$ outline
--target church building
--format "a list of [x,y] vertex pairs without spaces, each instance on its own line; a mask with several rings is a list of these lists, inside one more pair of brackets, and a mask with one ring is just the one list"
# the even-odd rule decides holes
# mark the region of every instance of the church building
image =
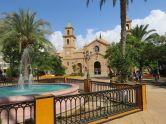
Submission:
[[[76,38],[74,34],[74,29],[69,22],[68,24],[65,28],[64,36],[63,37],[64,41],[63,50],[59,55],[60,56],[62,60],[62,64],[66,67],[66,75],[70,75],[73,73],[81,73],[85,75],[89,74],[90,77],[107,77],[109,73],[108,62],[107,64],[107,59],[104,58],[106,51],[111,44],[104,40],[101,35],[99,36],[101,37],[97,38],[88,44],[87,44],[82,48],[77,50],[76,47]],[[131,21],[126,21],[129,22],[126,26],[127,28],[125,29],[130,29],[131,27]]]

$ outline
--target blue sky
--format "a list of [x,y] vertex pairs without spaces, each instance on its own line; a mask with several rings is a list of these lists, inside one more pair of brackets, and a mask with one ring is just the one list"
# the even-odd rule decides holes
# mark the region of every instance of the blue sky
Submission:
[[[19,8],[28,8],[33,11],[37,12],[39,18],[43,18],[51,23],[52,29],[53,31],[58,30],[63,31],[64,27],[67,23],[69,20],[75,28],[76,30],[75,34],[85,34],[86,29],[91,28],[95,29],[96,30],[104,30],[113,28],[116,25],[120,23],[119,14],[119,1],[114,9],[112,6],[112,0],[107,0],[107,2],[103,8],[101,12],[99,9],[98,2],[98,0],[93,0],[93,4],[92,2],[87,9],[86,4],[86,0],[33,0],[2,0],[0,6],[0,12],[7,12],[18,11]],[[143,18],[148,15],[151,10],[158,9],[165,11],[166,11],[166,1],[164,0],[149,0],[145,4],[144,0],[134,0],[134,2],[129,6],[128,15],[131,18]]]
[[[108,0],[102,10],[101,12],[99,9],[99,0],[93,0],[93,3],[90,3],[89,7],[87,9],[86,4],[86,0],[33,0],[1,0],[0,7],[0,13],[5,12],[9,12],[18,11],[20,7],[21,8],[25,9],[29,9],[33,11],[37,12],[39,18],[45,19],[46,20],[50,23],[52,27],[52,31],[54,32],[58,31],[63,33],[64,32],[64,28],[69,20],[74,27],[76,36],[86,37],[88,29],[92,29],[92,32],[105,31],[113,29],[120,23],[119,1],[120,0],[116,0],[118,1],[116,7],[112,8],[112,0]],[[135,1],[131,4],[130,5],[128,11],[128,17],[131,19],[143,19],[147,17],[151,12],[153,10],[161,10],[162,12],[166,12],[166,0],[148,0],[148,2],[144,2],[144,0],[133,0]]]

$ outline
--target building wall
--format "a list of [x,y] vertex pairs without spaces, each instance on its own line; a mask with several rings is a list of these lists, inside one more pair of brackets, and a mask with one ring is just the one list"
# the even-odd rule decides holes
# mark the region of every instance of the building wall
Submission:
[[[100,38],[93,41],[79,50],[76,50],[75,45],[75,41],[74,30],[71,26],[71,24],[67,24],[69,25],[65,28],[64,41],[64,49],[61,55],[62,59],[62,63],[66,68],[66,74],[69,75],[73,73],[73,65],[76,65],[79,69],[81,66],[82,74],[83,72],[86,76],[87,75],[87,71],[89,67],[89,73],[91,77],[108,76],[108,70],[107,59],[104,58],[105,53],[107,49],[109,46],[109,44],[104,41],[100,36]],[[96,68],[98,69],[96,70],[101,70],[101,74],[99,75],[95,74],[94,72],[96,69],[93,69],[97,66],[94,67],[94,63],[99,61],[101,69]],[[85,61],[84,53],[88,52],[87,51],[90,53],[90,59],[89,61]],[[100,51],[96,52],[96,46],[98,46],[99,50]],[[67,44],[67,39],[69,39],[70,43],[71,44]],[[70,34],[68,34],[67,30],[69,30]]]
[[[85,46],[82,50],[82,52],[77,51],[72,53],[71,55],[67,57],[67,56],[64,57],[62,61],[63,61],[63,64],[66,68],[66,74],[69,75],[72,73],[73,73],[73,68],[72,66],[74,65],[78,65],[79,62],[82,66],[82,71],[86,76],[87,72],[88,65],[89,67],[89,73],[91,77],[97,77],[104,76],[108,76],[109,71],[108,68],[107,59],[104,58],[105,53],[108,47],[108,45],[103,44],[97,41],[99,40],[96,40],[96,41],[92,41],[94,42],[87,46]],[[94,72],[94,64],[95,62],[99,62],[101,66],[101,75],[95,75]],[[87,51],[91,52],[91,56],[89,61],[87,62],[85,61],[84,54],[82,53],[86,52]],[[95,50],[95,46],[99,46],[99,53],[96,53]]]
[[[103,58],[103,56],[102,55],[98,55],[98,57],[96,60],[96,55],[93,55],[90,61],[89,62],[89,68],[90,76],[92,77],[96,77],[105,76],[103,77],[108,76],[108,67],[107,60]],[[99,62],[101,66],[101,75],[95,75],[94,72],[94,64],[95,62]]]

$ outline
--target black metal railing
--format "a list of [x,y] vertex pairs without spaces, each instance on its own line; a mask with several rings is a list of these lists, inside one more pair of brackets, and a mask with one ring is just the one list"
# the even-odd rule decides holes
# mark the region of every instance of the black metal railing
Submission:
[[[138,108],[138,98],[140,94],[139,86],[137,85],[120,84],[110,83],[103,82],[91,81],[92,87],[92,92],[88,93],[83,93],[74,95],[60,96],[55,96],[54,98],[55,110],[55,124],[83,124],[104,118],[124,112]],[[33,124],[35,119],[34,112],[35,114],[35,101],[29,101],[16,103],[10,103],[10,101],[9,99],[9,101],[5,103],[9,103],[11,104],[4,105],[0,104],[0,124]],[[67,83],[71,83],[79,85],[80,89],[80,90],[84,90],[84,80],[79,79],[61,78],[52,78],[50,79],[42,79],[40,80],[44,83],[60,83],[64,82]]]
[[0,87],[4,86],[8,86],[15,85],[17,84],[18,80],[16,79],[5,77],[5,80],[0,79]]
[[137,108],[137,95],[138,87],[136,86],[132,86],[134,87],[118,89],[103,91],[94,92],[81,94],[67,96],[63,96],[55,97],[55,123],[58,124],[83,124],[103,118],[107,118],[109,116],[117,114],[123,112],[131,110]]
[[107,90],[112,90],[113,88],[110,83],[102,82],[92,81],[92,92],[102,91]]
[[127,88],[132,87],[132,85],[124,84],[113,83],[103,82],[95,81],[91,81],[92,85],[92,92],[102,91],[107,90],[119,89],[123,88]]
[[0,124],[34,124],[34,106],[35,102],[33,101],[27,101],[25,102],[13,103],[4,105],[0,105]]

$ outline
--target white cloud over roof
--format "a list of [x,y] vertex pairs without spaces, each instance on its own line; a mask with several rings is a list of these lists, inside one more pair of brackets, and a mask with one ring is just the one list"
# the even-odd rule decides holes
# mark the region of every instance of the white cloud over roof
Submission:
[[[86,44],[87,44],[93,40],[99,37],[101,33],[103,39],[104,39],[110,43],[115,42],[119,42],[120,38],[120,25],[116,25],[114,29],[110,30],[103,31],[99,31],[95,32],[94,29],[87,29],[87,32],[85,37],[81,35],[76,36],[77,39],[76,44],[77,48],[81,48],[82,47]],[[152,10],[148,16],[142,19],[132,19],[132,27],[136,27],[134,26],[144,24],[149,24],[149,29],[156,29],[157,33],[161,34],[159,35],[164,35],[166,32],[166,12],[159,10]],[[63,33],[60,31],[56,31],[50,35],[49,40],[51,41],[58,51],[62,51],[63,47]]]
[[54,45],[57,51],[62,51],[63,49],[63,35],[61,31],[56,31],[52,33],[49,37],[50,42]]

